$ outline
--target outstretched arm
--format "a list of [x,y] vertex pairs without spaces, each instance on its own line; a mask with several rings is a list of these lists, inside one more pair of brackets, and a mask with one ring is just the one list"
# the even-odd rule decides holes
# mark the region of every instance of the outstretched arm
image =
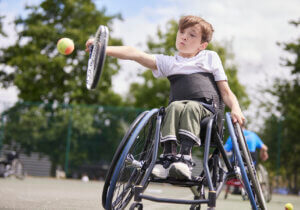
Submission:
[[217,81],[217,85],[220,91],[222,98],[224,102],[231,110],[231,115],[233,122],[233,123],[237,122],[241,125],[243,125],[245,120],[245,118],[240,108],[238,101],[236,97],[231,90],[227,82],[228,81]]
[[[107,46],[106,50],[106,54],[109,56],[115,57],[121,59],[127,60],[131,60],[135,61],[140,64],[147,68],[149,68],[155,70],[157,69],[156,63],[154,55],[148,54],[139,50],[136,49],[136,48],[128,46]],[[89,47],[93,42],[93,39],[89,39],[86,43],[86,51],[88,51]]]
[[145,67],[156,70],[157,68],[155,58],[153,55],[149,54],[146,53],[129,46],[108,46],[106,50],[106,54],[109,56],[111,56],[126,60],[132,60],[137,62]]

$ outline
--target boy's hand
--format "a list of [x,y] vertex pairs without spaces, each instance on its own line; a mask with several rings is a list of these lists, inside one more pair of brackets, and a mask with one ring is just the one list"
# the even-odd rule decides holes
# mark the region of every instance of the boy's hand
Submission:
[[91,38],[87,40],[86,43],[86,47],[85,51],[88,52],[89,52],[89,48],[93,43],[94,42],[94,38]]
[[238,122],[242,127],[245,121],[245,118],[242,112],[237,110],[232,110],[231,112],[231,116],[233,123],[234,123]]

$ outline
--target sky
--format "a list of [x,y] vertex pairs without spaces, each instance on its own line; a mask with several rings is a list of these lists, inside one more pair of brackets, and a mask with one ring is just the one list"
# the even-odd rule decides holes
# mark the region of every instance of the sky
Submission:
[[[247,113],[251,114],[257,105],[257,100],[261,95],[257,94],[258,90],[271,84],[274,77],[289,78],[289,71],[280,65],[281,61],[279,58],[289,56],[275,43],[280,42],[289,42],[294,40],[300,35],[299,30],[287,23],[291,20],[298,20],[300,17],[300,4],[299,0],[254,0],[250,1],[232,0],[210,0],[208,1],[198,0],[104,0],[93,0],[99,9],[105,7],[108,14],[115,14],[119,13],[123,16],[123,21],[115,21],[111,35],[122,39],[124,44],[133,46],[143,50],[147,49],[145,44],[149,36],[154,37],[159,26],[162,30],[170,19],[178,20],[183,15],[196,15],[202,17],[212,24],[215,30],[213,40],[223,45],[229,45],[235,57],[232,62],[237,65],[240,83],[244,85],[253,103]],[[13,32],[13,24],[7,24],[19,15],[25,15],[24,10],[24,4],[37,4],[42,0],[0,0],[0,15],[5,15],[6,24],[4,30],[10,32],[11,36],[7,39],[0,38],[0,46],[6,46],[13,43],[15,39]],[[121,94],[125,94],[128,90],[128,84],[134,81],[138,81],[136,74],[145,69],[141,66],[129,61],[121,61],[122,67],[122,71],[113,80],[113,87],[115,91]],[[0,89],[0,98],[9,101],[13,101],[17,100],[15,88],[7,90]]]

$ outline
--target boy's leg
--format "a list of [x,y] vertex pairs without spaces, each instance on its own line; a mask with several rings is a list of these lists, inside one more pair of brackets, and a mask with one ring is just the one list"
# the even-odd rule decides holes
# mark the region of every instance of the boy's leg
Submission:
[[201,103],[194,101],[189,101],[186,105],[184,111],[183,109],[182,113],[179,130],[178,132],[180,137],[183,141],[181,142],[183,143],[188,140],[200,146],[201,142],[200,137],[200,129],[201,131],[200,124],[201,120],[208,116],[212,115],[212,113],[205,108],[203,106]]
[[166,109],[164,119],[161,128],[161,137],[160,142],[162,143],[171,141],[176,143],[177,141],[177,131],[179,127],[179,124],[181,116],[182,111],[184,110],[185,104],[183,101],[173,101]]
[[166,114],[165,114],[161,129],[161,143],[163,147],[163,153],[160,157],[157,163],[153,169],[152,174],[160,178],[167,178],[169,170],[169,168],[172,162],[174,162],[176,154],[177,154],[177,142],[176,131],[178,130],[181,113],[183,111],[184,107],[184,103],[179,101],[175,101],[170,104],[166,109]]
[[191,154],[192,148],[195,144],[199,145],[201,144],[200,137],[200,123],[202,119],[212,114],[211,112],[204,108],[199,102],[193,101],[189,101],[185,106],[182,112],[179,127],[179,132],[178,130],[180,141],[180,154],[178,155],[181,159],[181,161],[172,164],[170,168],[170,175],[180,179],[191,179],[192,169],[193,163]]

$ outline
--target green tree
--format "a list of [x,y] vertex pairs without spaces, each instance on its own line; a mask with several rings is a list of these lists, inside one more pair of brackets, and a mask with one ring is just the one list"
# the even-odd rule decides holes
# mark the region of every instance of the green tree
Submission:
[[[261,103],[268,110],[276,110],[277,115],[273,114],[265,120],[265,125],[261,132],[262,139],[263,139],[270,149],[269,168],[273,175],[279,175],[286,180],[290,189],[296,193],[299,191],[299,184],[300,150],[299,128],[300,126],[300,110],[299,112],[300,101],[300,37],[294,41],[287,43],[279,43],[280,46],[286,51],[293,55],[293,57],[283,59],[283,66],[287,67],[287,69],[291,71],[294,79],[290,80],[280,78],[276,79],[273,86],[267,90],[269,93],[277,98],[276,102]],[[296,27],[298,27],[300,23],[300,19],[297,21],[293,21],[289,22]],[[273,169],[279,169],[276,171]]]
[[[135,106],[140,107],[147,108],[151,108],[163,106],[167,106],[169,97],[169,83],[166,78],[160,79],[156,79],[152,76],[152,72],[148,70],[139,75],[145,80],[142,84],[137,83],[133,83],[130,88],[130,94],[128,100],[132,102]],[[244,86],[239,83],[237,75],[237,68],[233,65],[226,64],[226,60],[232,57],[232,56],[225,47],[223,47],[216,43],[210,44],[207,49],[216,51],[219,55],[223,63],[224,68],[226,73],[228,77],[229,84],[232,90],[236,95],[243,109],[245,109],[249,106],[250,102]],[[156,42],[150,37],[147,43],[149,53],[165,54],[168,55],[172,55],[176,52],[175,41],[178,28],[178,24],[175,20],[171,20],[167,23],[165,33],[158,29],[157,34],[157,39],[160,41]]]
[[[91,0],[59,0],[55,1],[49,0],[44,0],[39,6],[27,6],[25,9],[30,11],[27,17],[20,17],[15,20],[16,27],[19,29],[17,42],[13,45],[3,50],[3,54],[0,59],[0,63],[5,64],[1,68],[0,80],[2,83],[3,87],[16,86],[19,91],[18,97],[24,101],[41,101],[45,103],[79,103],[94,104],[101,103],[101,105],[119,105],[121,102],[121,97],[113,92],[111,86],[111,77],[120,69],[116,59],[112,58],[108,58],[104,68],[106,69],[102,76],[101,82],[95,91],[88,91],[86,87],[85,82],[88,55],[84,52],[86,40],[95,33],[100,24],[110,27],[116,18],[122,18],[118,15],[108,16],[104,7],[100,12]],[[60,55],[56,48],[57,41],[63,37],[68,37],[74,40],[75,44],[75,51],[69,56]],[[110,37],[109,45],[118,45],[122,44],[121,40]],[[12,71],[5,71],[8,66],[12,68]]]

